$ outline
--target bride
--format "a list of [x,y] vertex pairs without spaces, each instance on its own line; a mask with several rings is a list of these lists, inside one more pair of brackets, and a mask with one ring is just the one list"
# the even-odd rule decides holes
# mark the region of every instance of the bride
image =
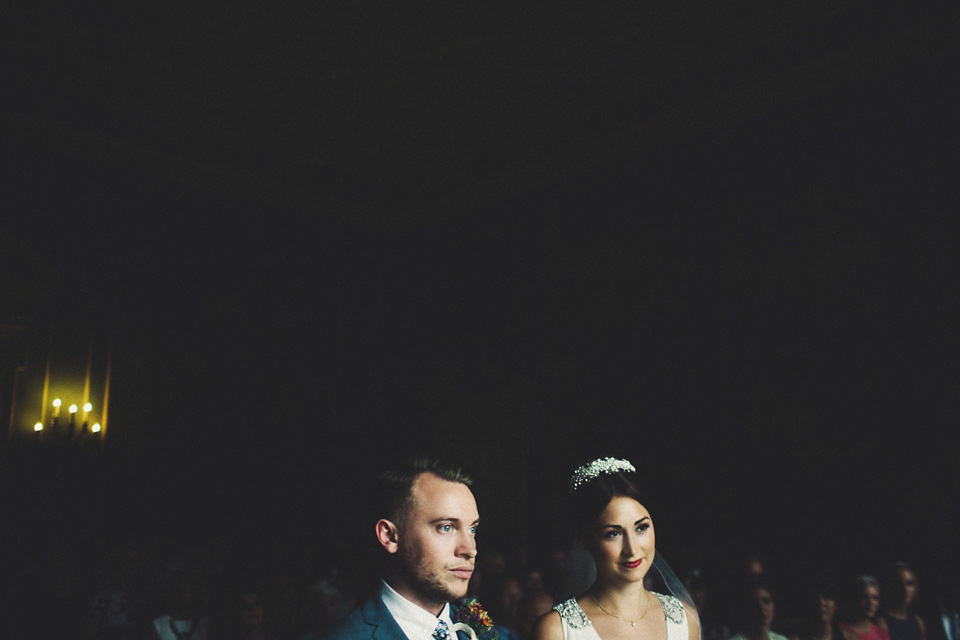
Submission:
[[[636,469],[628,460],[602,457],[574,471],[570,486],[570,505],[577,541],[592,556],[596,578],[581,596],[564,601],[538,620],[532,634],[534,640],[701,640],[697,613],[683,587],[655,551],[655,535],[652,517],[642,503],[635,476]],[[643,582],[652,568],[661,576],[664,586],[673,594],[663,594],[648,590]]]

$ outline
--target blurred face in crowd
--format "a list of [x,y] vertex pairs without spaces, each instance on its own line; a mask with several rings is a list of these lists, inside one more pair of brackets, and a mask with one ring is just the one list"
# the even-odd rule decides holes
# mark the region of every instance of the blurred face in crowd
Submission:
[[862,590],[859,603],[861,612],[864,617],[872,619],[876,616],[879,608],[880,598],[880,591],[876,586],[870,585],[866,585]]
[[836,604],[833,599],[821,593],[817,595],[819,602],[821,619],[825,622],[830,623],[832,622],[836,612]]
[[895,587],[898,592],[895,597],[899,597],[900,601],[904,604],[909,606],[914,600],[916,596],[917,590],[916,578],[911,570],[904,568],[899,571],[898,578]]
[[261,602],[257,594],[251,593],[243,595],[240,600],[240,618],[241,622],[244,627],[260,627],[263,623],[263,610]]
[[[518,580],[514,579],[504,580],[499,591],[496,595],[496,602],[498,610],[503,618],[502,622],[506,624],[510,624],[516,619],[518,606],[523,593],[522,589]],[[501,622],[500,618],[496,619]]]
[[775,607],[773,599],[769,591],[763,587],[752,589],[750,603],[752,607],[751,615],[751,619],[755,628],[768,628],[773,620],[775,612]]
[[764,567],[762,561],[757,556],[750,556],[746,561],[744,567],[744,572],[747,577],[761,578],[764,574]]

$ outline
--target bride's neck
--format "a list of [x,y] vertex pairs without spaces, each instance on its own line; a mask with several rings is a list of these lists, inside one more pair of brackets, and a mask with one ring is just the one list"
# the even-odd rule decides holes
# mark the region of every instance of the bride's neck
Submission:
[[621,613],[626,613],[639,612],[649,605],[649,599],[651,595],[645,589],[642,582],[620,584],[598,583],[593,586],[589,593],[607,609],[615,608]]

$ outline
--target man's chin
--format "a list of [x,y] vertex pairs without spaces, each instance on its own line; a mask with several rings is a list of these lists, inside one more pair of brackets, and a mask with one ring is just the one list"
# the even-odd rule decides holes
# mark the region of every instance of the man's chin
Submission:
[[469,585],[469,580],[461,579],[452,579],[448,576],[441,576],[426,572],[405,571],[402,576],[408,588],[415,593],[423,602],[440,603],[445,603],[454,601],[464,597],[467,593]]
[[458,600],[465,597],[468,592],[468,585],[465,585],[461,588],[451,590],[451,596],[450,601]]
[[421,584],[417,590],[421,598],[427,601],[437,603],[443,603],[452,602],[464,597],[467,592],[467,586],[454,585],[443,585],[433,584],[425,585]]
[[466,596],[468,591],[467,585],[459,586],[461,585],[452,585],[443,590],[444,598],[444,602],[452,602],[460,599]]

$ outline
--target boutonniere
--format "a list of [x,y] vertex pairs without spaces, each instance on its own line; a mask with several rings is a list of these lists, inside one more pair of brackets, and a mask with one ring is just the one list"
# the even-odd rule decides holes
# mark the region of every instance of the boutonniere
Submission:
[[491,617],[474,597],[460,601],[454,611],[452,617],[454,631],[462,631],[467,634],[470,640],[477,640],[480,636],[487,640],[497,640],[498,635],[494,627],[494,623]]

